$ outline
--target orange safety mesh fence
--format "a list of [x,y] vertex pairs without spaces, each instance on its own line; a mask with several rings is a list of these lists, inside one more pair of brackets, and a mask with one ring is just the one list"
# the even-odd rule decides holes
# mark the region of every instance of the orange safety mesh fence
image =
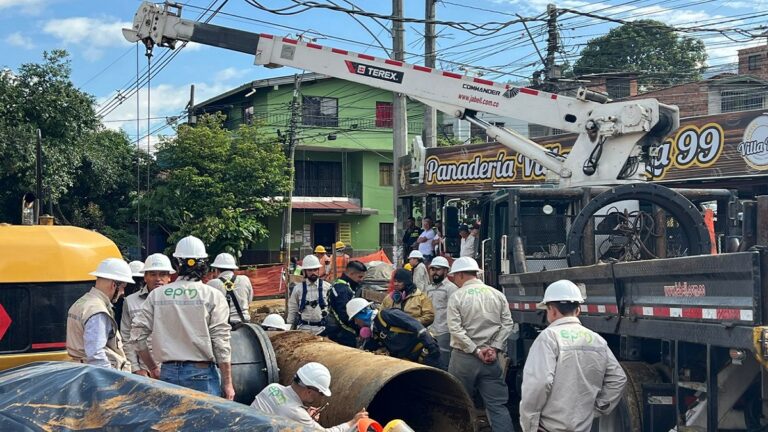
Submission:
[[[253,269],[234,271],[238,275],[244,275],[248,277],[252,285],[255,298],[278,296],[284,294],[286,290],[285,284],[282,280],[282,265],[273,265],[271,266],[261,267]],[[205,283],[212,278],[214,274],[210,273],[204,279]]]

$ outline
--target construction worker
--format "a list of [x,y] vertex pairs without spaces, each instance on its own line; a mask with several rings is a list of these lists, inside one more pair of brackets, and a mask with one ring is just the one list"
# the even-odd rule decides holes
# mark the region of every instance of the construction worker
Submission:
[[450,267],[447,259],[441,256],[437,256],[430,262],[429,269],[432,283],[427,286],[426,293],[433,305],[435,315],[434,322],[427,328],[436,339],[440,348],[440,359],[442,368],[447,371],[451,352],[450,341],[450,335],[447,324],[447,306],[448,300],[453,293],[459,288],[446,277]]
[[[133,327],[132,322],[135,316],[140,313],[143,305],[149,293],[159,287],[169,284],[171,279],[171,274],[175,273],[168,258],[163,254],[157,253],[148,256],[143,265],[143,276],[145,283],[141,290],[125,297],[124,306],[121,318],[121,326],[120,330],[123,340],[128,341],[125,345],[125,352],[131,366],[131,372],[144,376],[149,376],[149,368],[141,360],[133,343],[130,343],[130,335]],[[152,354],[150,341],[148,337],[147,345],[151,356]]]
[[569,431],[590,431],[595,415],[603,416],[609,414],[621,400],[627,379],[625,373],[604,339],[598,334],[582,326],[578,317],[583,299],[580,288],[569,280],[558,280],[546,288],[543,300],[536,308],[547,310],[547,321],[551,324],[537,336],[532,345],[524,366],[520,410],[520,422],[523,432],[571,430]]
[[281,315],[272,313],[266,316],[262,322],[261,327],[266,331],[285,331],[290,329],[290,325],[286,323],[284,319]]
[[[133,320],[131,342],[136,348],[141,359],[149,369],[151,377],[231,400],[235,395],[232,383],[229,311],[225,297],[220,292],[201,281],[208,269],[206,248],[201,240],[191,235],[178,241],[173,255],[176,259],[179,276],[176,281],[149,293],[140,313]],[[149,354],[147,338],[152,335],[153,356]],[[162,371],[154,359],[162,362]]]
[[381,307],[383,309],[397,308],[403,311],[421,323],[425,327],[433,323],[435,315],[432,303],[428,296],[413,283],[411,273],[404,269],[397,269],[394,273],[394,290],[386,296],[382,302]]
[[331,272],[326,277],[330,280],[339,276],[343,272],[350,260],[350,256],[345,253],[346,245],[341,241],[337,241],[334,246],[336,256],[335,260],[334,265]]
[[[330,272],[330,268],[331,260],[327,253],[325,247],[321,245],[317,245],[314,251],[314,255],[318,260],[322,264],[318,272],[319,277],[323,278]],[[302,261],[302,269],[304,263]]]
[[220,253],[211,265],[215,277],[208,281],[208,285],[212,286],[224,294],[230,309],[229,323],[234,326],[240,323],[250,323],[249,307],[253,297],[253,289],[249,278],[244,275],[235,275],[233,270],[237,270],[238,266],[233,256],[228,253]]
[[331,284],[323,281],[319,276],[319,271],[322,266],[316,255],[308,255],[303,259],[302,266],[304,278],[301,284],[296,286],[291,293],[288,303],[287,321],[293,328],[317,334],[323,333],[326,325],[327,307],[327,294]]
[[416,250],[411,252],[408,256],[412,274],[413,274],[413,282],[423,293],[430,281],[428,271],[424,259],[424,255]]
[[125,333],[122,332],[122,320],[117,320],[117,317],[123,317],[124,304],[127,297],[143,288],[143,271],[144,263],[140,261],[131,261],[128,265],[131,270],[133,282],[126,285],[124,289],[124,293],[113,306],[114,312],[118,326],[122,336],[124,345],[124,350],[127,350],[127,343],[128,339]]
[[503,372],[506,366],[499,360],[499,353],[505,353],[507,340],[514,331],[514,327],[506,297],[499,291],[482,283],[477,277],[480,268],[475,260],[469,257],[460,257],[454,261],[450,273],[459,289],[449,297],[447,308],[447,319],[451,342],[452,352],[449,364],[449,372],[461,382],[469,395],[478,393],[484,402],[488,418],[493,432],[505,432],[514,430],[509,411],[506,406],[508,399],[508,390]]
[[431,261],[434,252],[433,249],[433,241],[437,235],[431,218],[427,216],[424,217],[422,222],[423,226],[423,230],[417,239],[418,246],[418,250],[422,255],[422,259],[428,262]]
[[328,312],[326,331],[325,335],[330,339],[340,344],[351,347],[356,347],[357,339],[357,330],[349,325],[349,318],[346,312],[346,305],[354,296],[367,271],[367,267],[361,261],[350,261],[346,266],[345,270],[341,277],[336,280],[328,293],[328,303],[329,307]]
[[400,309],[384,309],[380,311],[371,308],[371,302],[361,298],[354,298],[347,303],[347,314],[360,329],[360,336],[363,340],[362,349],[370,351],[375,351],[381,348],[385,348],[391,356],[424,364],[435,367],[439,367],[439,346],[434,338],[421,323]]
[[356,426],[359,420],[367,419],[368,415],[364,407],[349,421],[330,428],[324,428],[318,423],[320,411],[318,406],[323,396],[330,397],[332,393],[330,389],[331,379],[330,371],[322,364],[315,362],[309,362],[299,368],[290,385],[286,386],[275,383],[268,385],[256,396],[251,406],[264,413],[295,421],[314,430],[330,432],[347,432]]
[[97,277],[94,286],[68,309],[67,322],[66,347],[69,356],[80,363],[126,371],[130,371],[130,366],[124,352],[121,337],[113,313],[112,306],[123,295],[125,286],[133,282],[131,269],[124,260],[113,258],[109,258],[102,261],[91,275]]

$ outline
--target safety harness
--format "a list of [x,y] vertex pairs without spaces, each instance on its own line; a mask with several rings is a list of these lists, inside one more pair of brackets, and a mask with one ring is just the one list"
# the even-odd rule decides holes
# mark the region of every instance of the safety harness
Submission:
[[[343,329],[348,332],[356,335],[357,333],[354,329],[345,323],[339,316],[334,308],[332,306],[329,313],[335,320],[338,325]],[[330,297],[332,292],[336,296],[338,296],[335,286],[337,284],[341,284],[345,285],[350,290],[352,290],[349,282],[339,277],[334,283],[332,289],[328,293],[330,303]]]
[[[418,334],[400,327],[390,325],[384,321],[381,313],[377,313],[376,320],[388,331],[397,334],[406,334],[413,335],[417,337],[421,336],[422,332],[428,331],[425,329],[418,333]],[[419,339],[417,339],[417,343],[412,347],[410,352],[411,356],[416,355],[416,361],[420,363],[424,360],[429,353],[424,351],[424,343]],[[388,335],[384,332],[381,332],[378,337],[386,341]]]
[[246,323],[246,319],[239,303],[234,295],[235,282],[237,275],[233,274],[230,280],[219,276],[219,280],[224,284],[226,295],[227,300],[230,306],[233,302],[238,315],[240,318],[242,324]]
[[[325,319],[324,318],[317,322],[312,322],[301,319],[301,315],[308,305],[307,298],[308,287],[305,279],[302,283],[302,293],[300,301],[298,313],[299,317],[299,324],[303,325],[320,326],[326,326]],[[318,278],[318,298],[317,305],[320,306],[323,317],[327,314],[326,310],[327,306],[323,292],[323,280]]]

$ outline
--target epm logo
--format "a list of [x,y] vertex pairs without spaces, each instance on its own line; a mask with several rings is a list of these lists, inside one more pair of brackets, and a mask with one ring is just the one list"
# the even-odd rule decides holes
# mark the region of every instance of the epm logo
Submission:
[[349,72],[355,74],[400,84],[403,79],[403,72],[388,69],[376,66],[368,65],[347,60],[345,62],[348,68]]

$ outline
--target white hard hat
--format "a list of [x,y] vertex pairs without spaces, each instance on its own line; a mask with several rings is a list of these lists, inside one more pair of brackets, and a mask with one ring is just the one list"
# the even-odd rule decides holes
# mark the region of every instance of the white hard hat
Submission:
[[169,258],[165,255],[161,253],[157,253],[150,255],[146,258],[143,271],[145,272],[154,271],[166,271],[172,274],[176,272],[172,267]]
[[90,275],[119,282],[134,283],[131,269],[127,263],[121,259],[115,258],[107,258],[100,263],[97,268],[96,271],[89,273]]
[[290,329],[291,325],[287,324],[281,315],[277,314],[268,314],[264,319],[261,324],[262,327],[266,327],[277,328],[284,330]]
[[423,254],[419,251],[418,250],[414,250],[412,251],[411,251],[408,257],[408,259],[415,258],[420,259],[424,259],[424,258]]
[[198,259],[203,258],[207,258],[207,255],[204,243],[199,239],[193,236],[189,236],[182,238],[177,244],[173,256],[177,258],[193,258]]
[[309,362],[301,367],[297,372],[297,375],[303,385],[310,387],[314,387],[326,396],[330,397],[331,395],[330,385],[331,381],[331,375],[329,370],[322,364],[315,362]]
[[306,255],[302,261],[302,265],[301,266],[303,270],[309,270],[322,268],[319,259],[314,255]]
[[221,253],[217,255],[214,261],[210,266],[221,269],[226,269],[237,270],[238,268],[235,259],[231,254],[227,253]]
[[140,261],[131,261],[129,264],[132,274],[133,277],[143,277],[143,273],[144,263]]
[[447,259],[446,258],[441,256],[437,256],[431,261],[430,266],[431,267],[439,267],[450,268],[450,266]]
[[580,288],[576,284],[569,280],[559,280],[552,283],[546,288],[543,300],[537,304],[537,309],[546,309],[547,303],[554,302],[584,303],[584,300]]
[[354,316],[367,307],[373,303],[363,298],[356,297],[350,300],[346,305],[346,311],[349,318],[349,322],[353,320]]
[[481,270],[478,265],[478,264],[473,258],[469,257],[460,257],[454,261],[449,274],[453,274],[459,272],[480,272]]

